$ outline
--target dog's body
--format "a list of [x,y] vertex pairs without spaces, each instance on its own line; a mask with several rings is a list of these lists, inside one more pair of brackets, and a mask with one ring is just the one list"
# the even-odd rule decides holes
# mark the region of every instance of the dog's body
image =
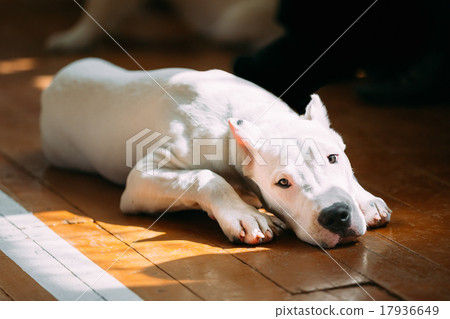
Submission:
[[[44,153],[55,166],[99,173],[113,182],[127,185],[120,202],[124,213],[173,211],[187,209],[202,209],[218,221],[227,238],[251,244],[269,241],[286,224],[304,241],[329,248],[364,234],[367,226],[381,226],[389,221],[390,211],[382,200],[365,191],[356,181],[344,151],[345,146],[337,133],[330,129],[326,111],[318,96],[314,96],[304,116],[299,116],[283,102],[258,86],[223,71],[215,70],[200,72],[187,69],[165,69],[146,72],[125,70],[98,59],[84,59],[69,65],[58,73],[42,98],[41,125]],[[127,167],[129,156],[126,149],[130,142],[137,142],[136,164],[133,168]],[[143,141],[145,129],[160,135],[160,144],[152,138]],[[283,221],[257,211],[261,203]],[[307,144],[314,157],[309,158],[305,152],[298,152],[298,146]],[[138,149],[152,139],[151,151],[146,155]]]
[[[196,32],[216,41],[227,44],[244,43],[254,47],[260,47],[267,44],[282,34],[284,29],[276,23],[276,13],[278,0],[168,0],[176,8],[187,23]],[[53,35],[47,41],[46,45],[49,50],[72,51],[84,49],[94,44],[100,37],[104,36],[104,31],[91,19],[94,18],[109,34],[118,31],[122,22],[140,8],[142,0],[88,0],[85,9],[91,17],[84,13],[75,25],[69,29]]]

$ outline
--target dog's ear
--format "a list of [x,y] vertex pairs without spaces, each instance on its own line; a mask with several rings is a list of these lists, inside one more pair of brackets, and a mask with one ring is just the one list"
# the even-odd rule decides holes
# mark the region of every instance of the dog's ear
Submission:
[[233,118],[229,118],[228,121],[232,133],[236,140],[239,145],[244,147],[249,153],[253,153],[254,147],[258,142],[261,138],[262,133],[258,126],[248,121],[240,119]]
[[331,127],[330,126],[330,120],[329,122],[327,111],[323,103],[317,94],[313,94],[312,96],[311,94],[311,100],[309,104],[307,105],[305,115],[305,119],[317,121],[327,128]]
[[346,146],[341,137],[337,132],[330,128],[330,124],[326,108],[320,98],[316,93],[311,96],[311,101],[308,105],[306,109],[305,115],[305,119],[309,120],[313,120],[317,121],[327,128],[329,128],[332,134],[335,138],[341,149],[345,150]]

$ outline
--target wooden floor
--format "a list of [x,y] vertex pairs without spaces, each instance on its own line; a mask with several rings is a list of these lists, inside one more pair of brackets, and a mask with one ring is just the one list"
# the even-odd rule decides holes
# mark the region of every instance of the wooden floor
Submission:
[[[122,189],[98,177],[60,170],[50,166],[44,157],[41,148],[38,123],[40,94],[55,72],[68,63],[85,55],[53,56],[42,51],[42,43],[45,35],[70,25],[79,14],[71,1],[10,1],[1,0],[0,4],[8,8],[0,12],[0,160],[0,189],[34,214],[55,232],[103,269],[107,269],[136,239],[141,238],[107,272],[145,300],[370,300],[369,296],[348,276],[347,271],[375,300],[450,300],[450,252],[448,220],[450,216],[450,109],[448,105],[415,107],[387,107],[366,105],[355,97],[350,82],[322,88],[319,93],[327,106],[334,128],[342,134],[357,177],[368,190],[384,198],[393,211],[392,222],[385,228],[370,231],[354,244],[327,251],[344,268],[346,273],[328,256],[319,249],[299,241],[289,232],[271,243],[257,247],[239,246],[229,243],[216,223],[202,213],[183,213],[164,216],[148,231],[141,235],[156,219],[148,216],[124,217],[119,210],[119,199]],[[154,30],[156,41],[143,45],[130,41],[123,44],[145,69],[180,66],[201,69],[219,68],[228,70],[235,52],[209,45],[189,35],[178,36],[183,27],[175,25],[161,30],[167,33],[166,39]],[[4,254],[0,252],[0,300],[54,300],[52,296]],[[139,68],[119,49],[106,41],[102,46],[88,54],[104,58],[127,68]]]

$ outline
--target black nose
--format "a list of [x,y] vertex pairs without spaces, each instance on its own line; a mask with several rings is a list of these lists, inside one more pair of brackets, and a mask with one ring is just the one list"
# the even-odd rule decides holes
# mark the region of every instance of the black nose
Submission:
[[320,225],[334,233],[341,234],[345,233],[345,232],[350,225],[351,208],[347,204],[339,202],[341,203],[336,203],[322,210],[319,215],[318,220]]

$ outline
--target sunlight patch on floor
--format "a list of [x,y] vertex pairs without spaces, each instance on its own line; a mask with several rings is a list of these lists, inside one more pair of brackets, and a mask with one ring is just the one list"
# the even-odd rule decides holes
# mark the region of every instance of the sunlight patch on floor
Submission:
[[39,89],[42,90],[46,89],[50,84],[53,78],[53,76],[51,75],[42,75],[38,76],[35,76],[33,79],[33,85],[34,87]]
[[0,61],[0,74],[12,74],[20,72],[27,71],[34,69],[37,64],[36,59],[32,58],[15,58],[17,59],[1,60]]

